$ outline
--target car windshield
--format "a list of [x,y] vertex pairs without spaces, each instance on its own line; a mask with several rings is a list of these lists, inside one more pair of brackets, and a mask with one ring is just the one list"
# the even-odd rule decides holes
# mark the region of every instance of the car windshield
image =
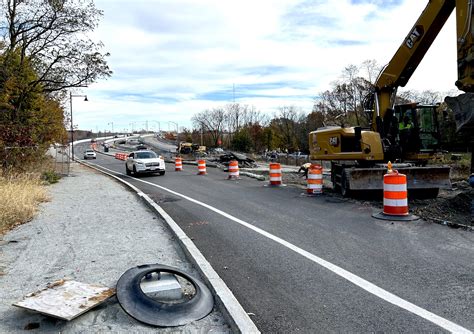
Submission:
[[92,153],[95,151],[91,150],[86,150],[86,153]]
[[135,155],[136,158],[139,159],[150,159],[155,158],[157,157],[155,153],[153,152],[137,152]]

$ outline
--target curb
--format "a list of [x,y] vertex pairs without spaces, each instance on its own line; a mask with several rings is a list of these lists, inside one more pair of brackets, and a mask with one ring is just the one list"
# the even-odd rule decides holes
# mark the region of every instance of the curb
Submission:
[[210,264],[190,239],[179,226],[163,209],[144,193],[139,189],[130,183],[114,175],[82,161],[76,161],[80,164],[100,172],[108,176],[125,185],[136,193],[137,196],[142,199],[147,206],[164,219],[170,229],[189,259],[200,273],[206,283],[209,287],[216,299],[216,303],[221,307],[224,317],[231,327],[232,332],[241,333],[261,333],[258,329],[227,286]]

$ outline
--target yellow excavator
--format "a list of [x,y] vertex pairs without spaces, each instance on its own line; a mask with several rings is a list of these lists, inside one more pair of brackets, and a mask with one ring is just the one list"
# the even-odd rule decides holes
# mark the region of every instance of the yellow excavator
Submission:
[[335,189],[339,189],[344,196],[355,191],[383,189],[382,176],[387,171],[386,164],[389,161],[395,162],[395,168],[400,172],[407,175],[408,190],[420,190],[424,197],[436,197],[440,188],[450,188],[449,167],[443,166],[427,166],[428,161],[432,158],[439,146],[440,135],[437,114],[437,105],[423,105],[416,103],[395,105],[395,98],[398,87],[404,87],[407,83],[453,10],[456,9],[458,57],[458,78],[455,85],[466,93],[446,101],[450,106],[457,106],[456,113],[464,115],[464,119],[472,119],[474,83],[474,38],[473,5],[471,0],[430,0],[428,4],[389,63],[381,72],[374,85],[374,89],[371,99],[371,121],[370,128],[366,129],[359,127],[324,127],[310,133],[309,140],[311,159],[331,161],[331,180]]

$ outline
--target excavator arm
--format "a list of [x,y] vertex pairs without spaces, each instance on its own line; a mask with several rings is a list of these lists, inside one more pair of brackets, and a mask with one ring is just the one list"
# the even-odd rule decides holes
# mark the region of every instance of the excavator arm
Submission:
[[380,128],[380,120],[388,110],[393,108],[395,97],[398,87],[404,87],[407,83],[430,47],[457,4],[462,2],[467,5],[468,0],[461,1],[449,0],[430,0],[428,4],[403,42],[388,64],[380,74],[375,84],[375,112],[373,116],[372,131],[383,132]]

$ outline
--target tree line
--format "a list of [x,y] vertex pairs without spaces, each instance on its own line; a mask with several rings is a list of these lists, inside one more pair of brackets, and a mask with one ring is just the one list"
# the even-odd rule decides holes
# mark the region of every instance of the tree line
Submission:
[[68,99],[67,91],[75,88],[87,86],[99,79],[109,77],[112,73],[106,62],[107,53],[101,51],[103,45],[90,39],[87,35],[95,29],[103,13],[97,9],[92,0],[28,0],[2,0],[0,11],[0,19],[2,38],[0,45],[0,159],[5,166],[18,168],[24,165],[26,161],[33,161],[44,155],[45,150],[53,143],[66,143],[67,137],[65,126],[69,121],[69,115],[65,114],[64,106]]
[[[340,126],[358,126],[369,128],[372,120],[371,110],[374,84],[382,68],[375,60],[367,60],[358,65],[348,65],[342,71],[339,79],[332,82],[331,88],[318,94],[313,101],[312,112],[304,113],[301,109],[294,106],[282,106],[272,115],[265,114],[253,106],[232,103],[219,107],[198,112],[192,116],[193,130],[184,129],[185,140],[203,144],[210,147],[221,147],[246,152],[259,152],[276,150],[287,152],[302,151],[309,152],[308,133],[321,127],[333,125]],[[454,91],[446,92],[405,90],[399,93],[396,98],[396,104],[404,103],[417,102],[424,104],[439,104],[438,119],[442,136],[443,148],[461,150],[467,148],[467,140],[456,135],[454,117],[452,113],[443,101],[444,97],[448,95],[455,95]]]

